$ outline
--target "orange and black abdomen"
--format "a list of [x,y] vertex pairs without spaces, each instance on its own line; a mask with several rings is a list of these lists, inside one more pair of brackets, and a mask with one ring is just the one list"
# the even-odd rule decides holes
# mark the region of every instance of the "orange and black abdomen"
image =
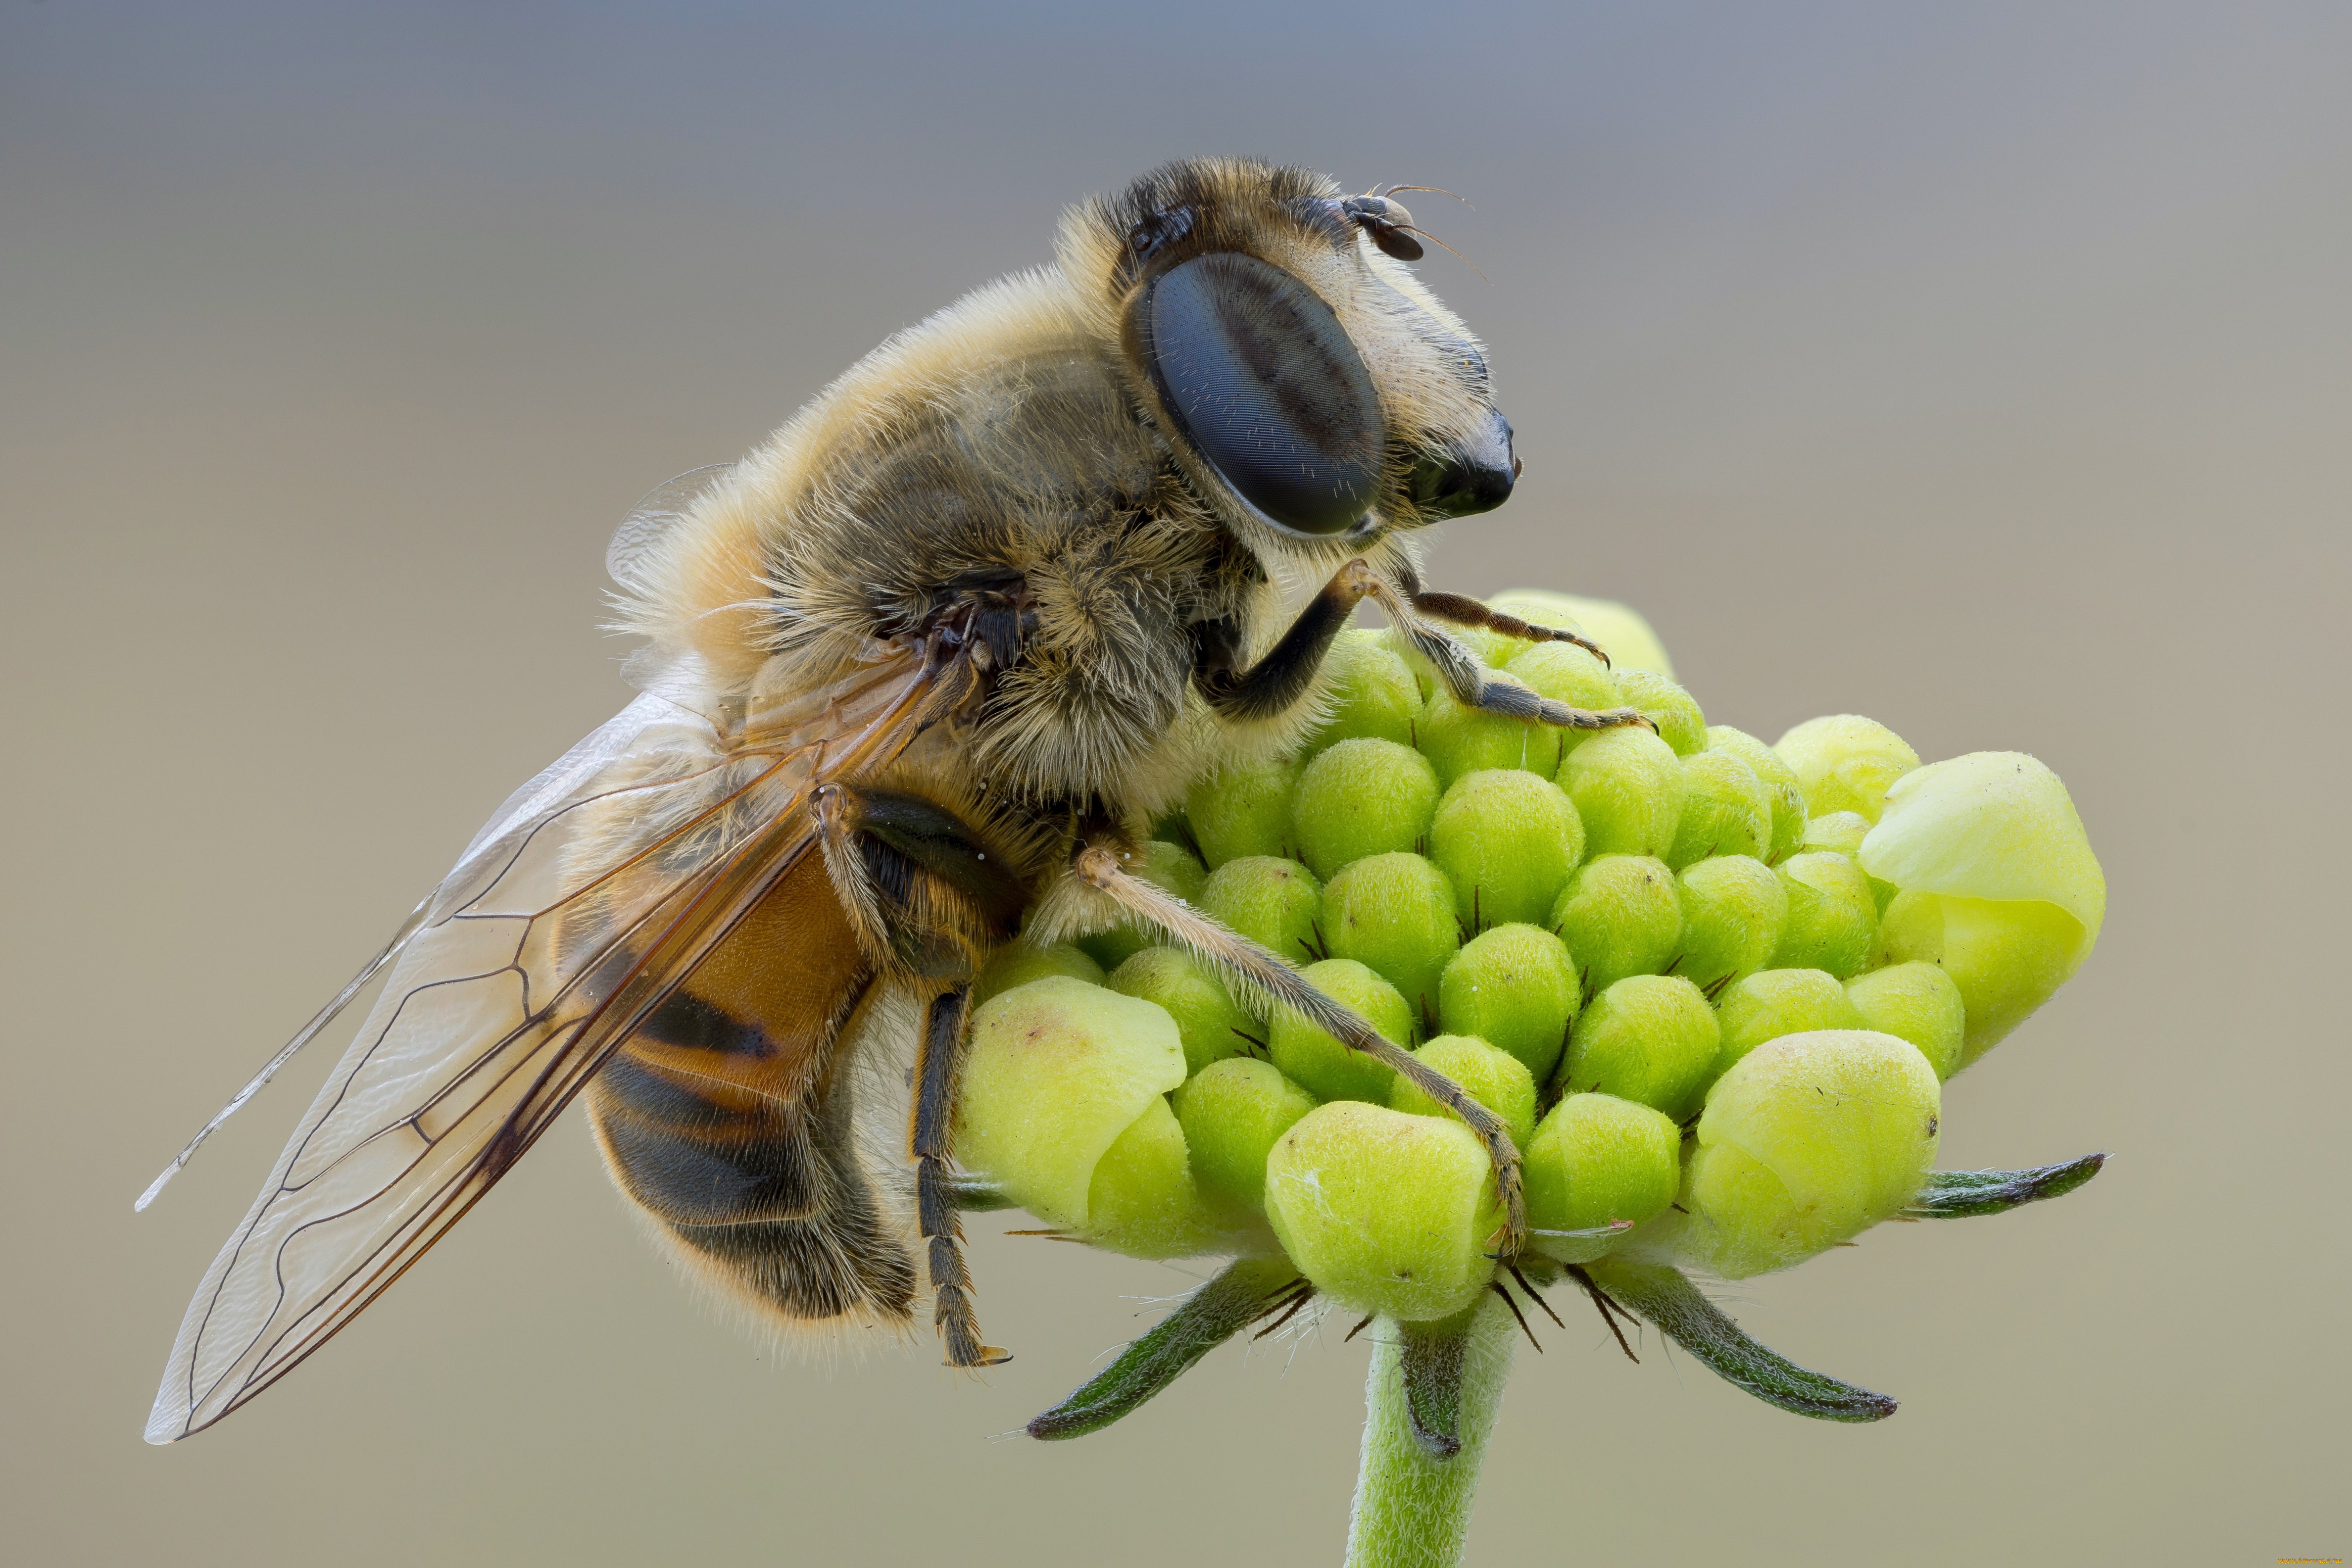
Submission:
[[907,1317],[918,1285],[914,1259],[856,1145],[853,1074],[843,1051],[880,1002],[880,984],[856,941],[814,844],[770,893],[603,1068],[587,1092],[589,1114],[614,1180],[719,1283],[791,1321]]

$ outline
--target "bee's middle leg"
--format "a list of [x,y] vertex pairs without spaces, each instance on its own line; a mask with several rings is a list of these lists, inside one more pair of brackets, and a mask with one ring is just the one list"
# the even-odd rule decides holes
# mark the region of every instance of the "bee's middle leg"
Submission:
[[[1503,1121],[1454,1081],[1387,1038],[1368,1021],[1320,990],[1275,953],[1123,868],[1119,848],[1099,837],[1082,837],[1070,864],[1076,881],[1108,897],[1129,914],[1183,945],[1234,982],[1297,1014],[1351,1048],[1394,1069],[1438,1102],[1454,1110],[1488,1148],[1506,1215],[1498,1250],[1507,1257],[1517,1253],[1525,1237],[1527,1221],[1520,1155]],[[1049,901],[1042,924],[1048,941],[1057,914]]]
[[963,1258],[953,1172],[952,1124],[966,1052],[971,979],[985,952],[1008,937],[1027,895],[967,823],[923,796],[835,784],[821,788],[814,804],[828,873],[859,940],[877,963],[904,981],[946,983],[929,1004],[915,1067],[908,1148],[915,1159],[918,1221],[935,1297],[935,1321],[949,1366],[991,1366],[1010,1359],[1008,1352],[982,1342],[971,1300],[971,1281]]

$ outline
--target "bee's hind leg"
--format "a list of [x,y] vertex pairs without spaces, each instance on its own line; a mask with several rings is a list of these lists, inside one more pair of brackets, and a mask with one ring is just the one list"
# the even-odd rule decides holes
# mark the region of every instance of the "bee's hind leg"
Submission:
[[1499,1255],[1509,1257],[1520,1249],[1527,1226],[1520,1156],[1503,1121],[1455,1083],[1384,1037],[1366,1020],[1319,990],[1272,952],[1230,930],[1174,896],[1125,871],[1118,847],[1106,835],[1082,837],[1071,864],[1076,881],[1108,898],[1129,914],[1168,935],[1245,989],[1295,1013],[1350,1047],[1395,1069],[1440,1103],[1454,1110],[1488,1148],[1506,1215],[1505,1230],[1497,1238]]
[[917,1064],[912,1145],[917,1160],[917,1189],[919,1233],[927,1247],[929,1275],[936,1300],[935,1324],[943,1343],[947,1365],[966,1368],[995,1365],[1012,1359],[1006,1351],[982,1343],[971,1301],[971,1281],[961,1252],[961,1232],[952,1177],[952,1119],[968,1044],[970,990],[961,984],[934,997],[929,1009]]
[[982,1342],[971,1300],[971,1281],[964,1261],[953,1171],[952,1117],[966,1055],[971,980],[985,953],[1011,936],[1027,891],[967,823],[933,800],[909,793],[830,783],[819,789],[814,804],[830,879],[860,942],[879,966],[904,983],[946,983],[929,1001],[915,1066],[909,1146],[915,1159],[918,1220],[936,1301],[935,1321],[949,1365],[968,1369],[1009,1361],[1007,1352]]

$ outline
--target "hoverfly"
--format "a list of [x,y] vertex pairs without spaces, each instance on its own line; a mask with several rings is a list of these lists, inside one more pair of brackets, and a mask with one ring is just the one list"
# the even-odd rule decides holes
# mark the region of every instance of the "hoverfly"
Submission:
[[[1055,264],[994,282],[876,349],[747,458],[657,490],[624,526],[609,551],[640,696],[509,799],[384,949],[228,1108],[232,1110],[383,968],[385,987],[191,1302],[146,1431],[151,1442],[182,1438],[250,1400],[354,1318],[487,1193],[575,1097],[582,1097],[612,1176],[685,1261],[782,1323],[906,1328],[927,1289],[950,1365],[988,1365],[960,1248],[951,1124],[972,976],[1004,944],[1138,922],[1194,949],[1249,993],[1382,1058],[1463,1114],[1497,1162],[1512,1248],[1524,1226],[1516,1151],[1496,1118],[1264,951],[1123,868],[1148,824],[1210,769],[1290,746],[1322,715],[1322,656],[1359,603],[1372,597],[1463,700],[1529,721],[1589,728],[1643,721],[1632,710],[1577,711],[1493,678],[1441,622],[1580,641],[1423,588],[1407,539],[1425,523],[1499,505],[1519,471],[1476,339],[1397,258],[1418,254],[1405,208],[1302,171],[1243,160],[1174,163],[1066,215]],[[1286,626],[1276,576],[1302,566],[1333,574]]]

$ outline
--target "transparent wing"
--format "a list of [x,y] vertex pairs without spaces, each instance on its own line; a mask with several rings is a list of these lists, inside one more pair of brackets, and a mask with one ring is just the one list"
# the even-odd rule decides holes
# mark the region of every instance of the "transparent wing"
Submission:
[[289,1370],[377,1297],[509,1169],[610,1055],[814,843],[807,801],[816,784],[877,767],[970,693],[970,664],[934,647],[928,652],[898,649],[821,690],[726,731],[655,697],[643,697],[509,801],[432,897],[378,1001],[294,1135],[252,1207],[205,1275],[186,1314],[145,1433],[149,1442],[172,1442],[219,1419]]
[[726,463],[704,466],[677,476],[645,495],[616,529],[609,542],[605,561],[610,578],[623,587],[632,586],[637,565],[682,519],[703,492],[736,465]]

